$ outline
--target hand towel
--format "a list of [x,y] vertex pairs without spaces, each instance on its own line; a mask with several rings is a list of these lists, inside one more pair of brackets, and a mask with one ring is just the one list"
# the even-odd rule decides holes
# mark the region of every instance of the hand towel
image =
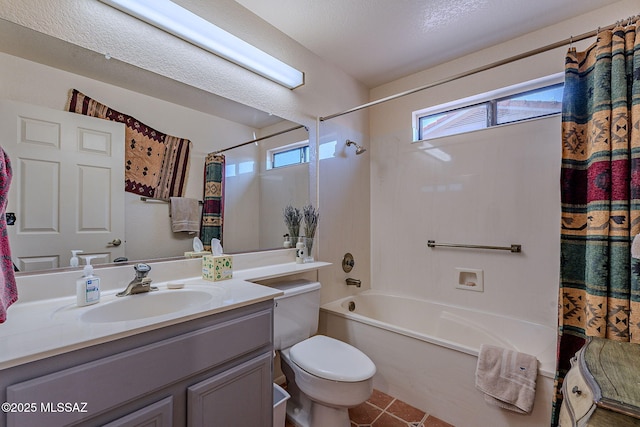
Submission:
[[476,373],[476,388],[485,393],[485,401],[503,408],[522,414],[529,414],[533,407],[535,395],[538,362],[535,357],[527,354],[494,346],[483,344],[480,349]]
[[18,299],[18,295],[14,273],[14,266],[11,258],[11,254],[7,232],[7,227],[5,214],[8,201],[8,197],[9,189],[12,177],[12,172],[10,160],[4,150],[0,146],[0,323],[6,322],[6,314],[8,307]]
[[195,233],[199,231],[200,226],[199,219],[200,215],[199,208],[199,202],[195,199],[179,197],[170,197],[171,225],[173,232],[182,232]]

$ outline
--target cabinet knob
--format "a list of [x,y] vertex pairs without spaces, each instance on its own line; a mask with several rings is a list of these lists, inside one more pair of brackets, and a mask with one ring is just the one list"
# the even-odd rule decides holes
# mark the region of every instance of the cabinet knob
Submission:
[[573,387],[571,391],[575,394],[579,396],[580,394],[581,396],[582,392],[578,387],[577,385]]

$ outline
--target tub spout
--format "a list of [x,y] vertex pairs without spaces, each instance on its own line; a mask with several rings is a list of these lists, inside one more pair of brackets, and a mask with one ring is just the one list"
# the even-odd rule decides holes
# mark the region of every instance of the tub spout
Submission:
[[361,281],[357,279],[349,278],[346,279],[346,284],[349,286],[353,285],[354,286],[359,287],[357,288],[361,287]]

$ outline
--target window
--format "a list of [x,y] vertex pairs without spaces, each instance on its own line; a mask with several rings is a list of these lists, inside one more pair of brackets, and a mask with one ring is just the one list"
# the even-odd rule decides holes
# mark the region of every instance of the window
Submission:
[[528,119],[547,116],[561,112],[563,91],[563,84],[557,84],[539,89],[529,91],[496,100],[495,103],[495,125],[505,124]]
[[420,139],[430,139],[450,135],[486,128],[488,125],[488,107],[484,104],[480,104],[448,111],[419,118]]
[[267,162],[270,163],[270,168],[276,168],[305,163],[309,163],[309,148],[308,141],[304,142],[268,151],[269,158]]
[[[524,90],[536,85],[536,82],[505,89],[416,112],[414,112],[417,128],[416,140],[425,140],[477,130],[495,126],[557,114],[561,112],[563,88],[563,83],[548,84],[550,79],[545,79],[547,84],[542,86],[538,83],[535,89]],[[558,80],[558,76],[552,76],[554,80]]]

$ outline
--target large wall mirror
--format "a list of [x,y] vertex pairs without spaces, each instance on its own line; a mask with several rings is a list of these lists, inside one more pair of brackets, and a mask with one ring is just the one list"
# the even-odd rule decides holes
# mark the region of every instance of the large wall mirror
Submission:
[[[23,106],[63,111],[69,89],[76,88],[89,96],[168,134],[190,139],[193,144],[185,197],[202,199],[204,159],[208,153],[271,135],[278,135],[223,152],[226,157],[223,244],[226,253],[246,252],[282,247],[285,232],[282,211],[287,204],[301,207],[316,199],[310,192],[316,186],[311,182],[309,163],[303,162],[274,168],[272,163],[273,153],[310,144],[307,129],[289,121],[217,96],[67,43],[4,20],[0,20],[0,99]],[[112,186],[103,180],[102,184],[83,194],[81,187],[65,188],[63,182],[59,192],[67,191],[66,200],[53,191],[52,181],[61,179],[60,171],[77,167],[63,163],[67,160],[62,155],[58,166],[48,162],[42,169],[27,155],[28,162],[22,159],[13,144],[12,131],[3,133],[0,143],[14,163],[14,182],[7,212],[15,212],[16,222],[10,227],[10,244],[21,250],[12,257],[21,272],[68,267],[72,249],[84,250],[80,257],[103,255],[99,263],[112,263],[116,255],[132,261],[177,257],[192,249],[194,234],[171,232],[168,203],[151,200],[143,201],[139,195],[123,192],[121,210],[109,216],[76,207],[69,213],[63,210],[70,200],[86,196],[88,200],[104,201],[113,197]],[[63,221],[70,218],[68,227],[77,228],[84,215],[96,223],[98,246],[88,249],[89,244],[80,238],[63,239],[63,249],[58,254],[43,249],[43,237],[59,234]],[[122,236],[110,234],[106,230],[121,215],[123,223]],[[15,115],[8,123],[14,125],[16,135],[30,130]],[[116,146],[125,142],[116,129],[112,143]],[[109,250],[115,239],[120,240],[119,250],[112,255]],[[14,113],[11,106],[0,109],[4,116]],[[25,210],[31,213],[28,226],[24,227]],[[36,197],[25,197],[28,191],[35,191]],[[54,158],[45,154],[47,162]],[[32,132],[39,133],[37,125]],[[280,132],[297,127],[294,131]]]

